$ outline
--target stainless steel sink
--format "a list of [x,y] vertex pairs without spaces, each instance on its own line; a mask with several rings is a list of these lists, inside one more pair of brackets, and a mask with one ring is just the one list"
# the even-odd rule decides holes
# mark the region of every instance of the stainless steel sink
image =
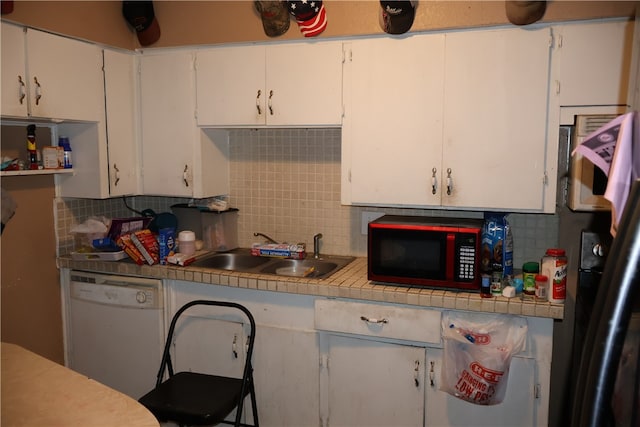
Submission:
[[318,259],[312,258],[301,260],[260,257],[251,255],[249,249],[236,249],[236,250],[224,253],[217,253],[195,261],[192,265],[198,267],[220,269],[232,271],[256,273],[261,274],[271,274],[281,276],[319,278],[328,277],[348,264],[355,259],[354,257],[340,256],[324,256]]
[[256,268],[264,265],[270,261],[270,259],[251,255],[249,251],[240,249],[234,251],[222,253],[217,253],[211,256],[197,260],[192,265],[200,267],[237,271],[251,271]]

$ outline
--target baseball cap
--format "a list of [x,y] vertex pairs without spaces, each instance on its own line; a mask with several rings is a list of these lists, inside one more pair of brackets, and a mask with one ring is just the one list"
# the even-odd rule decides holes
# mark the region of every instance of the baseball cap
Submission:
[[147,46],[156,42],[160,36],[160,28],[155,15],[152,1],[123,1],[122,11],[123,15],[127,21],[135,30],[139,41],[142,46]]
[[517,25],[525,25],[533,23],[539,20],[544,16],[546,9],[546,1],[515,1],[507,0],[505,4],[506,15],[511,23]]
[[327,25],[326,12],[322,0],[292,0],[287,2],[289,3],[289,11],[295,18],[301,32],[306,37],[311,37],[316,36],[323,32]]
[[260,14],[265,34],[270,37],[276,37],[282,35],[287,32],[289,28],[290,18],[289,12],[287,8],[287,4],[283,1],[260,1],[256,0],[254,3],[256,9]]
[[380,0],[381,9],[379,19],[381,28],[387,33],[392,34],[402,34],[410,30],[414,20],[415,14],[415,9],[417,5],[417,1],[386,1]]

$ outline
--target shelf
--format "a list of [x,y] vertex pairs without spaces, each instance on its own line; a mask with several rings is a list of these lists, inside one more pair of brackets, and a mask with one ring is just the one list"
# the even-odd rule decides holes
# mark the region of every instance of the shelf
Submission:
[[0,176],[15,176],[36,175],[41,175],[64,174],[73,174],[75,170],[71,169],[43,169],[39,170],[30,170],[8,171],[1,171]]

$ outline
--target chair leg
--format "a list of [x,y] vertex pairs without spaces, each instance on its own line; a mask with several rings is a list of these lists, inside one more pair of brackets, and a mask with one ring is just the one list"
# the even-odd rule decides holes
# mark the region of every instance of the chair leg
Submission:
[[250,393],[252,409],[253,417],[254,423],[253,421],[253,426],[255,427],[259,427],[258,415],[257,408],[257,404],[256,400],[255,389],[253,379],[252,379],[250,383]]

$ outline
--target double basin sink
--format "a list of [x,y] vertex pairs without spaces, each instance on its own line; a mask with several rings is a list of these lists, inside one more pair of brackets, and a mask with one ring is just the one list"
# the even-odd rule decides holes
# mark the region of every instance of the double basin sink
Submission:
[[356,258],[343,256],[322,256],[317,259],[307,253],[307,258],[301,260],[293,259],[270,258],[250,255],[250,249],[237,249],[227,252],[214,254],[197,260],[190,265],[197,267],[219,269],[232,271],[293,277],[320,278],[328,277],[348,264]]

